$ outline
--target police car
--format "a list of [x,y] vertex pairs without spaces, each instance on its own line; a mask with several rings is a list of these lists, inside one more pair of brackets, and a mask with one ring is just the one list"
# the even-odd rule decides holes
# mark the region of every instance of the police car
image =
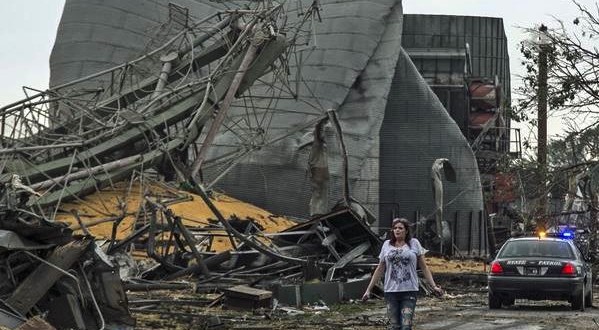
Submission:
[[492,262],[488,276],[488,303],[490,309],[497,309],[504,305],[513,305],[515,299],[544,300],[565,300],[571,303],[572,309],[584,311],[585,307],[592,307],[592,278],[591,267],[573,241],[573,232],[566,231],[557,235],[547,236],[543,233],[535,237],[526,237],[512,238],[505,242]]

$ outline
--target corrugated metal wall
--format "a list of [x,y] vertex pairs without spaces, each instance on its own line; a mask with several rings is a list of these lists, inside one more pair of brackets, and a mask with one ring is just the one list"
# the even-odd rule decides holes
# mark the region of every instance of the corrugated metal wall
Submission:
[[[401,0],[326,0],[319,2],[322,22],[315,20],[315,37],[310,45],[301,45],[302,50],[290,58],[290,86],[296,86],[297,59],[303,60],[301,73],[304,80],[298,83],[301,102],[290,98],[278,100],[251,100],[258,117],[270,123],[265,134],[256,138],[267,140],[284,134],[295,127],[323,116],[328,109],[336,109],[344,131],[349,154],[352,195],[372,208],[378,206],[378,135],[400,46],[402,21]],[[65,6],[51,60],[51,86],[55,86],[122,63],[144,53],[168,19],[168,0],[67,0]],[[310,192],[307,166],[308,150],[299,150],[300,146],[309,141],[310,127],[294,134],[274,145],[265,147],[244,159],[219,182],[216,187],[234,196],[266,208],[276,213],[307,217]],[[331,192],[328,202],[331,206],[341,198],[341,159],[335,135],[329,127],[327,134],[331,180]],[[213,144],[209,157],[214,158],[249,142],[234,133],[222,131]],[[234,2],[217,2],[209,0],[183,0],[176,3],[188,7],[192,16],[203,17]],[[229,118],[240,131],[256,133],[256,128],[247,121],[238,119],[247,114],[248,101],[242,98],[230,109]],[[296,12],[300,2],[286,1],[290,24],[301,18]],[[258,84],[250,90],[253,96],[272,96],[270,86]],[[217,168],[204,170],[204,177],[208,182],[222,172]],[[157,74],[160,68],[156,67],[145,74]]]
[[[429,48],[463,50],[466,44],[469,43],[472,60],[472,74],[476,77],[492,77],[498,75],[509,97],[510,85],[510,79],[509,58],[506,37],[502,18],[467,16],[430,15],[407,14],[404,17],[404,27],[402,39],[402,45],[404,49],[425,49]],[[414,62],[420,72],[430,72],[435,69],[426,63],[417,61]],[[457,71],[463,69],[458,67]]]
[[[458,247],[465,250],[470,243],[479,246],[485,235],[470,237],[468,229],[471,224],[468,213],[482,211],[483,207],[481,184],[476,161],[470,146],[458,127],[412,63],[407,53],[403,51],[400,55],[391,90],[380,135],[380,201],[398,203],[399,214],[415,222],[417,214],[430,218],[434,212],[431,176],[431,166],[436,158],[448,158],[456,171],[457,183],[444,182],[444,199],[446,219],[457,213],[454,225],[457,230],[455,240]],[[381,204],[379,213],[381,226],[389,226],[393,210],[392,205]],[[478,233],[478,223],[474,223],[473,233]]]
[[[509,59],[503,22],[501,18],[409,14],[404,16],[402,46],[409,54],[413,63],[406,56],[401,56],[397,69],[381,133],[381,187],[380,200],[386,202],[398,202],[400,213],[413,220],[418,216],[432,216],[433,205],[430,178],[430,166],[435,158],[445,157],[451,161],[458,173],[458,183],[446,183],[445,202],[445,217],[453,226],[457,246],[463,251],[467,251],[485,248],[483,203],[480,177],[476,160],[467,142],[470,109],[465,81],[466,47],[468,43],[471,66],[471,77],[485,77],[493,79],[497,74],[509,107],[510,80]],[[388,222],[393,209],[391,205],[382,204],[380,208],[381,226]]]
[[[169,32],[160,29],[168,21],[169,9],[167,0],[66,0],[60,23],[57,32],[57,37],[50,58],[50,88],[126,62],[141,55],[151,48],[152,41],[159,38],[158,42],[163,42],[166,37],[160,34]],[[191,18],[203,17],[215,11],[223,5],[212,2],[200,2],[192,0],[178,0],[176,3],[189,8]]]
[[[266,109],[268,104],[277,112],[286,116],[274,116],[268,132],[269,136],[275,136],[318,116],[322,116],[327,109],[336,109],[340,119],[349,158],[349,177],[352,195],[376,213],[379,199],[378,154],[379,133],[383,118],[389,90],[400,47],[402,20],[402,9],[400,0],[384,0],[346,1],[320,1],[322,21],[315,26],[314,49],[301,52],[304,61],[301,71],[303,80],[299,84],[299,96],[302,102],[285,99],[274,102],[253,100],[255,106]],[[273,212],[303,217],[307,217],[310,191],[307,167],[308,150],[300,151],[299,146],[305,141],[311,128],[294,134],[287,139],[273,146],[264,147],[245,160],[219,182],[217,187],[233,195],[261,206]],[[336,136],[329,126],[326,139],[329,152],[329,169],[331,174],[329,207],[342,198],[341,176],[342,172],[342,162]],[[216,157],[232,149],[226,146],[237,145],[241,142],[236,134],[222,131],[216,141],[211,156]],[[231,121],[239,122],[246,112],[243,106],[231,108]],[[268,86],[257,84],[251,89],[252,95],[267,95]],[[295,74],[298,63],[292,60],[289,79],[293,87],[298,78]],[[219,172],[207,170],[206,177],[212,178]],[[306,104],[318,105],[317,109]]]
[[[465,86],[460,89],[459,85],[464,83],[464,72],[466,45],[469,44],[471,71],[471,78],[486,78],[492,80],[497,76],[500,84],[505,109],[510,107],[510,93],[511,89],[508,48],[502,18],[487,17],[434,15],[421,15],[409,14],[404,16],[404,27],[402,45],[410,54],[415,65],[459,126],[465,136],[469,136],[468,127],[468,121],[469,111]],[[501,150],[505,152],[509,150],[509,130],[507,130],[508,138],[501,141]],[[506,117],[506,127],[510,128],[510,120]]]

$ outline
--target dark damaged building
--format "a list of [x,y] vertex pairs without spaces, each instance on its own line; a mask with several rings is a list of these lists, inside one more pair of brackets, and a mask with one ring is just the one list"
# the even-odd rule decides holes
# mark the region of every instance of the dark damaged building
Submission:
[[406,14],[403,18],[402,45],[403,50],[397,65],[381,131],[380,174],[380,200],[379,213],[381,222],[388,221],[395,212],[415,220],[431,217],[434,207],[430,178],[430,165],[436,158],[447,158],[456,170],[457,182],[445,182],[444,218],[450,225],[453,238],[462,249],[475,250],[485,246],[486,209],[483,204],[482,186],[489,186],[488,173],[495,171],[496,161],[509,150],[509,122],[505,122],[505,111],[509,106],[510,80],[506,38],[501,18]]
[[[485,203],[483,214],[502,214],[508,204],[514,201],[513,186],[514,178],[505,173],[501,173],[498,166],[501,161],[509,157],[520,157],[520,139],[519,130],[512,128],[507,112],[511,105],[510,73],[507,40],[502,19],[491,17],[405,14],[402,44],[423,78],[436,95],[469,143],[475,155],[480,175]],[[453,215],[448,215],[448,219],[455,218],[464,209],[456,208]],[[499,221],[495,224],[498,228],[506,224]]]
[[[404,216],[426,228],[427,219],[433,219],[436,208],[432,191],[431,168],[437,159],[447,159],[455,172],[455,183],[444,179],[443,212],[456,248],[467,254],[486,251],[484,192],[478,169],[483,162],[480,151],[492,144],[498,153],[508,151],[509,131],[499,132],[498,127],[509,127],[509,122],[499,123],[501,116],[492,117],[509,105],[509,70],[505,36],[501,19],[473,17],[403,15],[401,0],[372,0],[368,1],[319,1],[317,13],[313,19],[313,36],[288,59],[289,65],[285,72],[276,72],[256,83],[235,101],[227,117],[227,124],[220,130],[207,154],[200,176],[206,185],[279,214],[308,218],[318,212],[310,209],[312,183],[309,167],[315,136],[314,126],[331,109],[338,113],[348,158],[346,165],[335,131],[330,123],[322,126],[319,134],[327,155],[318,165],[329,173],[320,188],[325,197],[320,206],[329,209],[343,199],[343,185],[346,172],[352,198],[362,203],[379,220],[374,225],[384,230],[394,216]],[[51,58],[51,86],[55,86],[125,62],[146,52],[169,36],[169,29],[226,8],[224,4],[212,1],[179,1],[177,7],[167,1],[67,0]],[[484,105],[482,118],[474,117],[476,102],[473,97],[472,82],[479,78],[486,87],[502,93],[502,104]],[[485,125],[491,120],[498,123],[495,128],[473,128],[481,119]],[[288,4],[285,8],[291,18],[299,8]],[[192,159],[201,145],[190,151]],[[255,113],[249,120],[247,108]],[[141,68],[140,75],[149,74]]]

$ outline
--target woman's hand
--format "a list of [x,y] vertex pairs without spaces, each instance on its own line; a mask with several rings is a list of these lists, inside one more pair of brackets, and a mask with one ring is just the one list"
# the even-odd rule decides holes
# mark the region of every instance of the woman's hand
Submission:
[[436,285],[432,287],[433,291],[433,294],[438,297],[439,297],[443,296],[444,292],[442,288],[439,286]]
[[370,297],[370,291],[367,290],[362,297],[362,301],[367,301]]

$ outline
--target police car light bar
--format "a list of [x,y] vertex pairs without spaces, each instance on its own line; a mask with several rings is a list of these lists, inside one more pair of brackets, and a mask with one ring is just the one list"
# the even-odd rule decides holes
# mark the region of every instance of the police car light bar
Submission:
[[574,239],[576,233],[585,233],[585,230],[578,229],[578,230],[574,229],[570,227],[564,228],[558,228],[557,232],[553,228],[548,231],[536,231],[521,233],[512,236],[515,237],[538,237],[539,239],[547,237],[561,238],[566,239]]

